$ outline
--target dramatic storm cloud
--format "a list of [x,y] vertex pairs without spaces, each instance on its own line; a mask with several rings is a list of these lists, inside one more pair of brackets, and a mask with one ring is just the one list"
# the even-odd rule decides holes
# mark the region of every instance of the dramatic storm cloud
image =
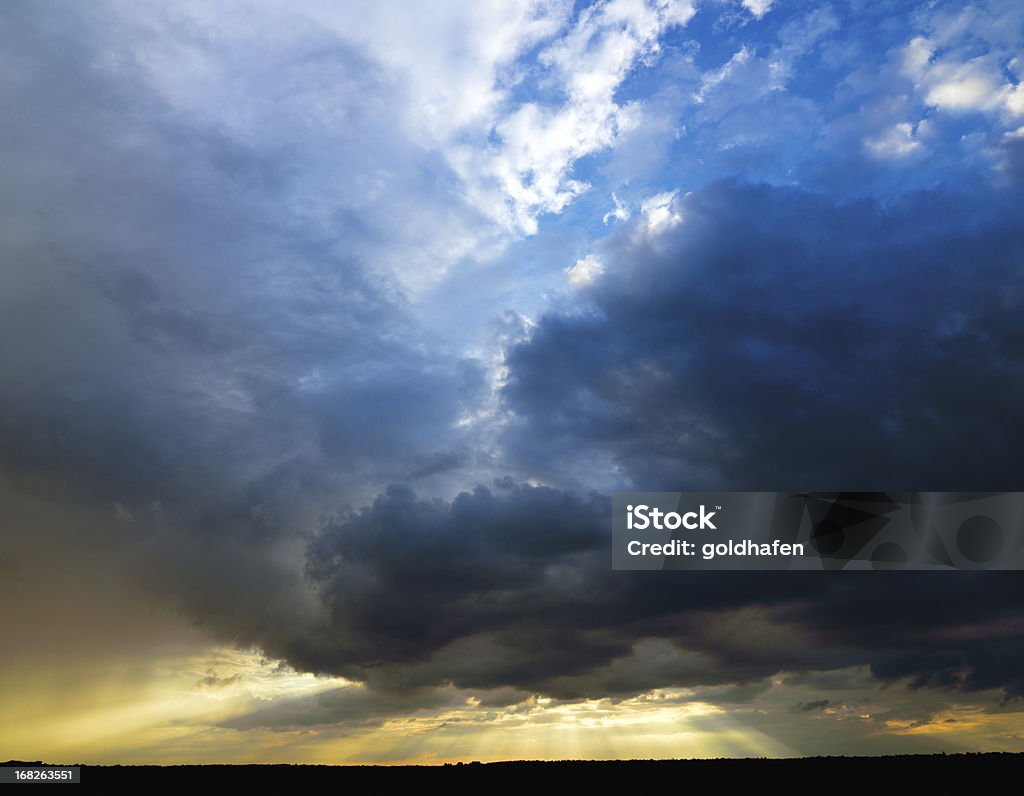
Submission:
[[916,191],[884,203],[873,199],[843,201],[793,188],[724,180],[671,202],[672,227],[661,230],[642,220],[605,240],[596,254],[603,272],[586,287],[587,304],[573,312],[544,314],[527,340],[510,349],[504,398],[516,417],[507,438],[511,449],[550,479],[563,469],[579,473],[587,461],[607,461],[637,488],[828,489],[1012,489],[1022,478],[1018,450],[1024,434],[1024,417],[1016,408],[1024,383],[1020,360],[1024,329],[1019,206],[1022,198],[1015,170],[1012,186]]
[[369,507],[327,527],[310,548],[310,572],[331,612],[331,636],[338,642],[334,657],[301,661],[307,667],[362,680],[386,690],[448,684],[463,688],[510,688],[567,698],[636,694],[653,688],[757,681],[781,671],[867,665],[883,682],[911,676],[914,684],[964,690],[1003,689],[1007,698],[1024,696],[1019,618],[1024,603],[1016,573],[966,575],[953,584],[941,573],[880,573],[874,576],[872,592],[824,573],[734,573],[610,572],[606,498],[582,499],[553,489],[498,482],[493,490],[480,487],[447,503],[418,499],[408,488],[392,487]]
[[[8,640],[0,666],[1,754],[103,761],[244,760],[262,748],[275,760],[440,760],[466,757],[726,754],[1020,748],[1024,660],[1021,579],[1014,573],[704,573],[611,571],[610,498],[614,490],[1019,490],[1024,429],[1024,189],[1024,7],[1018,1],[796,4],[769,0],[535,0],[430,4],[304,0],[286,7],[255,2],[162,4],[9,2],[0,9],[0,337],[0,629]],[[540,728],[618,727],[572,746]],[[680,720],[701,741],[687,751],[673,742]]]

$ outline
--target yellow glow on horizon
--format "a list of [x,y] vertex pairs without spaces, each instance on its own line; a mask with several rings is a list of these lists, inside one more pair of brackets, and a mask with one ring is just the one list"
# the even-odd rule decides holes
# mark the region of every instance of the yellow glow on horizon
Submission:
[[912,720],[889,720],[885,722],[885,733],[895,735],[958,735],[971,734],[975,736],[987,737],[991,740],[1003,735],[1011,737],[1020,732],[1021,719],[1019,713],[1008,713],[1004,714],[987,712],[982,706],[963,705],[947,708],[934,713],[926,721]]
[[[795,695],[785,691],[784,678],[773,682],[761,703],[715,705],[716,689],[665,688],[626,698],[598,698],[563,701],[543,696],[511,696],[512,703],[490,704],[487,693],[465,691],[449,686],[403,696],[373,693],[355,681],[300,673],[257,651],[213,648],[202,653],[165,658],[132,668],[55,666],[52,670],[6,671],[0,682],[0,757],[66,763],[178,764],[185,763],[433,764],[509,760],[706,758],[711,757],[788,757],[806,753],[823,736],[838,739],[825,749],[845,750],[841,738],[915,736],[938,749],[1020,750],[1022,712],[991,712],[985,706],[948,704],[924,720],[901,717],[899,711],[874,719],[858,705],[835,703],[815,713],[794,712]],[[792,738],[799,748],[790,747],[781,738]]]
[[[557,705],[550,698],[536,698],[504,710],[492,711],[484,723],[469,710],[452,710],[430,718],[403,718],[387,722],[380,733],[336,743],[331,760],[349,763],[405,762],[426,764],[479,761],[486,762],[514,759],[547,760],[570,759],[656,759],[731,756],[789,756],[794,753],[786,746],[729,718],[723,709],[705,702],[685,701],[685,690],[657,691],[627,700],[598,699]],[[446,732],[452,725],[464,727],[462,731]]]
[[84,672],[73,689],[40,672],[5,697],[0,747],[5,758],[95,763],[279,762],[400,764],[536,759],[676,758],[736,755],[785,756],[793,753],[783,745],[734,721],[720,707],[693,699],[685,689],[660,690],[629,699],[594,699],[565,703],[539,696],[504,707],[486,707],[479,698],[450,689],[451,703],[430,709],[411,708],[408,714],[338,726],[328,723],[272,728],[236,722],[268,708],[315,705],[319,695],[332,691],[332,697],[357,696],[364,686],[347,680],[299,673],[255,651],[215,648],[204,654],[155,662],[142,674]]
[[[362,689],[361,685],[339,678],[320,678],[284,667],[255,651],[215,648],[203,655],[160,661],[149,667],[144,676],[90,670],[77,673],[81,679],[69,684],[67,671],[25,673],[23,687],[3,692],[3,720],[0,724],[0,753],[4,758],[103,763],[126,762],[125,751],[153,749],[136,762],[189,762],[190,757],[168,758],[159,751],[253,709],[253,705],[341,688]],[[7,676],[8,682],[22,678]]]

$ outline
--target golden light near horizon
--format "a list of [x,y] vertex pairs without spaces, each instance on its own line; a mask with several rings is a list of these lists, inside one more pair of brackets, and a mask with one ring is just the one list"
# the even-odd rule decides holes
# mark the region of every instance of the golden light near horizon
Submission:
[[[538,695],[505,694],[491,706],[482,695],[448,686],[433,689],[422,705],[404,695],[393,700],[354,681],[299,672],[257,651],[215,647],[199,654],[159,659],[140,670],[84,668],[69,682],[66,672],[37,672],[18,689],[7,689],[3,704],[5,719],[0,726],[0,757],[100,764],[269,763],[358,764],[431,764],[518,759],[652,759],[730,757],[788,757],[806,754],[807,749],[787,742],[777,728],[795,719],[789,704],[797,697],[782,674],[763,684],[760,698],[747,704],[730,704],[725,692],[682,688],[656,689],[635,696],[562,701]],[[810,733],[852,733],[851,737],[905,740],[909,748],[958,749],[961,742],[994,750],[1020,749],[1021,712],[993,713],[980,704],[954,705],[914,720],[901,708],[876,707],[877,716],[853,704],[834,703],[801,720]]]
[[216,648],[203,655],[155,662],[145,678],[103,677],[97,671],[83,672],[73,698],[61,698],[69,692],[43,677],[6,699],[0,746],[6,757],[105,763],[266,762],[351,763],[436,763],[477,760],[652,757],[785,756],[793,753],[782,744],[741,725],[712,703],[687,700],[684,690],[658,691],[624,700],[590,699],[567,703],[536,696],[493,709],[449,687],[448,705],[348,723],[343,707],[335,725],[324,723],[271,728],[258,725],[240,729],[231,724],[266,709],[316,705],[318,694],[341,700],[366,688],[346,679],[302,674],[256,651]]
[[800,716],[801,694],[781,674],[759,685],[756,699],[736,703],[723,688],[657,688],[636,696],[562,701],[536,695],[475,693],[452,686],[433,687],[426,698],[380,694],[356,681],[301,673],[259,651],[216,646],[201,654],[159,659],[143,667],[90,667],[78,671],[73,681],[43,672],[24,678],[23,687],[6,689],[0,726],[0,758],[92,763],[213,763],[426,764],[510,760],[748,757],[789,757],[807,754],[808,748],[792,730],[803,725],[805,734],[843,736],[863,742],[904,743],[905,750],[977,748],[999,751],[1019,751],[1024,724],[1020,710],[996,711],[979,703],[957,704],[919,715],[914,713],[910,688],[890,692],[892,704],[861,708],[861,698],[829,704]]
[[[185,762],[167,751],[195,739],[216,724],[251,709],[251,705],[342,687],[359,687],[344,680],[298,673],[254,651],[214,648],[204,655],[165,659],[127,671],[117,667],[40,671],[24,677],[22,689],[11,689],[4,701],[5,720],[0,726],[0,747],[7,758],[46,758],[101,763],[131,760],[135,762]],[[19,678],[9,673],[8,682]]]
[[476,760],[486,762],[514,759],[542,760],[561,759],[595,760],[608,759],[657,759],[766,756],[785,757],[794,753],[785,745],[730,718],[724,710],[709,703],[697,701],[676,702],[669,693],[652,694],[625,700],[589,699],[567,704],[552,704],[552,700],[537,697],[497,715],[463,733],[437,733],[454,720],[474,725],[473,711],[455,711],[419,725],[398,721],[387,728],[403,741],[393,746],[396,752],[408,753],[419,747],[411,762],[429,763]]

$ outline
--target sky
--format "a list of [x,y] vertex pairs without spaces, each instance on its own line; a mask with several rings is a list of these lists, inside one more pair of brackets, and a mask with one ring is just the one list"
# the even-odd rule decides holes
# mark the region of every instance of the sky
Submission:
[[612,572],[608,559],[613,490],[1020,490],[1024,473],[1024,5],[1016,0],[907,2],[760,0],[503,0],[499,2],[14,2],[0,7],[0,631],[0,758],[96,763],[267,762],[380,763],[1024,750],[1024,580],[1015,572]]

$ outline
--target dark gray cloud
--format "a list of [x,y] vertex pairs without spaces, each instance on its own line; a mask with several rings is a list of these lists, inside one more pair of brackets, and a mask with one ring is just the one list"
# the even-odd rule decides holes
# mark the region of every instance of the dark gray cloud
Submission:
[[910,685],[965,691],[1002,689],[1010,699],[1024,694],[1019,664],[1024,650],[1016,617],[1024,606],[1016,573],[959,573],[953,582],[946,573],[863,573],[856,584],[827,573],[745,573],[611,572],[609,562],[607,499],[596,495],[584,498],[547,487],[533,487],[507,482],[461,494],[450,503],[418,499],[409,488],[393,486],[370,506],[328,525],[309,547],[309,570],[330,613],[332,648],[296,662],[300,667],[354,677],[385,691],[449,684],[468,689],[512,688],[567,699],[637,693],[658,687],[755,683],[780,671],[816,671],[866,665],[882,683],[910,677]]
[[[99,25],[91,16],[14,13],[2,29],[6,53],[16,67],[0,86],[6,103],[25,109],[5,127],[1,151],[5,175],[4,289],[0,333],[19,344],[5,347],[0,359],[3,447],[7,464],[22,476],[33,470],[73,472],[79,493],[91,499],[146,502],[243,489],[277,470],[343,471],[348,482],[405,477],[411,461],[436,462],[460,443],[446,428],[472,396],[473,365],[426,355],[400,293],[365,255],[381,238],[376,212],[355,213],[341,203],[320,227],[291,204],[321,187],[310,177],[311,164],[300,148],[313,134],[302,126],[274,131],[282,109],[268,109],[262,137],[249,138],[204,117],[184,114],[146,82],[145,57],[114,30],[72,35],[78,25]],[[306,69],[350,73],[351,103],[384,90],[378,74],[351,49],[339,44]],[[388,160],[399,143],[380,134],[394,121],[374,104],[357,125],[338,130],[336,146],[373,138],[378,158]],[[69,38],[61,57],[39,57],[53,36]],[[375,168],[374,157],[364,150],[359,157]]]
[[[372,676],[376,664],[407,663],[416,667],[428,661],[434,653],[468,643],[471,648],[453,652],[452,671],[425,674],[430,681],[460,674],[469,685],[475,676],[492,686],[492,666],[507,672],[508,684],[556,670],[572,669],[572,660],[625,651],[618,642],[585,633],[563,636],[561,624],[583,616],[590,599],[587,592],[596,557],[603,556],[603,521],[611,507],[606,497],[581,498],[550,488],[525,486],[500,481],[493,491],[482,487],[448,502],[418,499],[408,487],[393,486],[370,506],[327,527],[310,546],[309,571],[333,617],[342,660],[310,663],[337,667],[332,670]],[[554,605],[567,615],[543,617]]]
[[1018,450],[1024,437],[1024,418],[1017,408],[1024,381],[1020,365],[1024,341],[1024,304],[1017,186],[941,189],[912,193],[884,205],[871,199],[843,202],[799,190],[725,180],[678,200],[682,223],[658,236],[639,235],[635,227],[609,239],[598,253],[606,273],[592,288],[589,311],[543,315],[530,339],[509,350],[505,402],[514,415],[506,442],[525,469],[557,482],[560,470],[578,471],[577,461],[610,461],[624,479],[640,488],[831,489],[1016,489],[1022,479]]
[[[505,404],[514,414],[504,441],[521,468],[557,482],[586,462],[612,462],[627,482],[641,488],[827,489],[1012,489],[1021,476],[1017,452],[1024,434],[1016,399],[1022,392],[1022,270],[1016,184],[919,191],[885,205],[869,200],[842,203],[796,189],[725,181],[689,195],[676,206],[683,223],[659,235],[643,234],[641,222],[610,238],[599,253],[607,270],[592,289],[589,311],[542,316],[529,338],[509,349]],[[635,691],[660,685],[755,680],[780,670],[865,664],[884,682],[907,677],[912,685],[971,691],[1002,688],[1010,698],[1024,693],[1020,676],[1019,575],[993,573],[957,579],[927,573],[872,580],[871,587],[816,576],[675,578],[607,572],[604,505],[592,502],[574,509],[568,495],[505,483],[502,489],[463,494],[450,505],[415,500],[411,492],[395,487],[365,511],[329,528],[311,548],[312,570],[350,654],[332,666],[391,688],[439,681],[471,687],[510,685],[564,696]],[[539,527],[545,527],[540,557],[530,546]]]
[[[658,235],[643,234],[642,221],[609,238],[598,252],[606,271],[591,289],[588,311],[542,316],[529,339],[510,348],[504,400],[513,414],[506,437],[508,450],[523,468],[557,482],[586,462],[610,463],[610,477],[643,489],[892,489],[1015,489],[1020,482],[1024,418],[1016,406],[1024,388],[1024,264],[1018,219],[1020,146],[1009,145],[1010,183],[914,192],[884,205],[872,200],[842,202],[796,189],[727,181],[713,184],[677,202],[683,223]],[[707,632],[697,633],[620,586],[619,618],[633,610],[650,620],[640,633],[677,639],[681,649],[698,650],[733,668],[734,678],[782,666],[827,668],[830,651],[845,649],[845,660],[868,663],[882,681],[907,677],[914,686],[968,690],[1003,688],[1009,697],[1022,696],[1020,629],[1004,606],[1019,605],[1019,575],[993,574],[955,581],[926,574],[860,582],[725,577],[698,597],[696,582],[659,584],[661,600],[685,614],[706,600],[725,613],[729,590],[757,586],[734,604],[773,606],[770,616],[750,617],[742,626],[751,633],[758,622],[799,628],[805,635],[784,660],[773,658],[764,644],[737,651]],[[686,681],[685,674],[664,670],[652,682]],[[594,608],[613,625],[615,609]]]
[[[172,598],[190,618],[230,641],[274,646],[295,635],[313,636],[320,610],[302,580],[302,530],[347,502],[367,499],[391,479],[436,480],[470,456],[454,422],[484,387],[477,362],[430,353],[401,290],[375,259],[402,234],[390,231],[409,194],[438,192],[436,206],[452,211],[439,167],[408,161],[417,150],[397,132],[397,107],[377,100],[395,89],[356,49],[316,30],[270,58],[279,69],[248,71],[252,55],[236,42],[219,53],[222,69],[247,85],[238,98],[246,112],[217,114],[191,104],[201,92],[179,94],[165,81],[209,55],[205,33],[170,14],[159,37],[125,7],[56,8],[12,3],[0,24],[5,63],[0,99],[15,109],[0,135],[3,231],[0,237],[0,335],[11,344],[0,349],[0,491],[4,496],[3,531],[14,568],[48,548],[72,555],[77,547],[102,549],[109,567],[125,569],[149,591]],[[353,116],[347,124],[317,126],[313,113],[328,93]],[[357,188],[386,166],[404,175],[380,188],[378,205]],[[28,581],[21,604],[50,600]],[[183,59],[168,69],[165,47]],[[31,503],[31,525],[17,515]]]

